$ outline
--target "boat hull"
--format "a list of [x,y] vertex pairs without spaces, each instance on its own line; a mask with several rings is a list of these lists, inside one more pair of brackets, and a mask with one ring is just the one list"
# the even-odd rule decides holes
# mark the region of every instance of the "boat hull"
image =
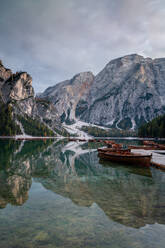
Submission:
[[99,152],[98,155],[101,158],[114,162],[126,164],[130,164],[134,165],[139,166],[149,167],[151,163],[151,159],[152,155],[148,155],[134,154],[133,153],[127,154],[113,153],[103,152]]
[[[118,150],[115,148],[98,148],[98,150],[97,148],[98,152],[115,152]],[[131,152],[131,149],[119,149],[119,152],[123,153],[127,152]]]
[[161,145],[163,146],[128,146],[129,149],[137,149],[150,150],[165,150],[165,146]]

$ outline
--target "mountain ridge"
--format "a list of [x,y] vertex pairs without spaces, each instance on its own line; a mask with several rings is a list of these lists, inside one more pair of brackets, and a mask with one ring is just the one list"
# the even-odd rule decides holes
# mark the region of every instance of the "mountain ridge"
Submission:
[[[85,81],[89,88],[80,95],[78,86],[76,90],[72,91],[73,87],[72,85],[76,85],[76,76],[69,80],[59,83],[51,88],[49,87],[49,91],[45,90],[40,96],[42,98],[47,98],[53,103],[61,117],[61,121],[69,124],[74,122],[78,119],[85,122],[108,127],[112,127],[120,129],[137,129],[142,124],[152,119],[157,116],[165,113],[165,58],[158,58],[154,59],[150,58],[144,58],[143,56],[136,54],[130,54],[110,61],[95,77],[91,72],[90,81],[86,76],[87,71],[83,73],[82,86]],[[71,92],[64,92],[64,88],[68,86],[69,84]],[[60,97],[60,107],[59,104],[59,95]]]
[[14,73],[10,70],[5,68],[0,60],[0,115],[1,119],[0,132],[0,136],[22,135],[45,136],[66,135],[68,134],[66,130],[61,126],[60,118],[54,105],[47,101],[43,99],[39,99],[35,98],[34,90],[32,84],[32,77],[26,72],[18,72]]

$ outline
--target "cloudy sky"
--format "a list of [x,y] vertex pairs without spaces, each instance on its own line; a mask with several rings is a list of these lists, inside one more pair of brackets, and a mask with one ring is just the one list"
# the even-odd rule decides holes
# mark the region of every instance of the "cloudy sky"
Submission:
[[91,71],[96,74],[112,59],[128,54],[137,53],[149,57],[165,57],[165,0],[0,0],[0,58],[3,62],[5,66],[10,68],[14,71],[24,70],[31,74],[33,78],[33,85],[36,92],[40,92],[49,86],[54,85],[59,82],[72,77],[76,73],[84,71]]

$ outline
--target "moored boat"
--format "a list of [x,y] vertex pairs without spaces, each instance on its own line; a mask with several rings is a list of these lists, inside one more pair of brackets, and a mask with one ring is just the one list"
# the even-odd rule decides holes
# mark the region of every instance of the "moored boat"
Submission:
[[144,140],[143,143],[145,145],[149,146],[153,146],[158,145],[153,141]]
[[107,144],[115,144],[115,142],[111,140],[104,140],[104,143]]
[[119,150],[115,148],[98,148],[98,150],[97,148],[98,152],[112,152],[110,151],[114,152],[116,151],[125,152],[131,152],[131,149],[119,149]]
[[157,147],[155,146],[146,146],[142,145],[142,146],[131,145],[127,147],[130,149],[137,149],[150,150],[157,150]]
[[108,148],[110,148],[114,145],[115,145],[117,144],[113,141],[109,140],[105,140],[104,142]]
[[116,151],[114,152],[99,152],[98,155],[101,158],[106,159],[113,162],[122,163],[130,164],[134,165],[141,166],[149,167],[151,162],[152,155],[147,155],[137,154],[129,152],[124,152]]
[[165,145],[161,145],[157,144],[158,145],[146,146],[147,145],[139,146],[135,146],[131,145],[127,147],[130,149],[136,149],[151,150],[165,150]]

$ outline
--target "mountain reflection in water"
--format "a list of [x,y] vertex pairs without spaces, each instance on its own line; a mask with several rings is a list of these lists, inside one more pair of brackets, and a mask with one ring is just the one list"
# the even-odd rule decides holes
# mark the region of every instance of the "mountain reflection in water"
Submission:
[[97,204],[111,220],[130,227],[137,228],[143,227],[147,224],[155,224],[153,223],[165,224],[165,174],[158,170],[151,168],[138,168],[127,166],[121,166],[105,162],[103,164],[99,162],[96,151],[88,149],[84,149],[76,143],[68,143],[65,141],[54,141],[28,141],[23,144],[17,141],[1,141],[0,164],[0,208],[5,208],[9,203],[13,205],[23,205],[28,199],[28,193],[31,187],[32,179],[36,182],[43,184],[44,188],[69,199],[75,204],[79,206],[89,207],[93,204]]

